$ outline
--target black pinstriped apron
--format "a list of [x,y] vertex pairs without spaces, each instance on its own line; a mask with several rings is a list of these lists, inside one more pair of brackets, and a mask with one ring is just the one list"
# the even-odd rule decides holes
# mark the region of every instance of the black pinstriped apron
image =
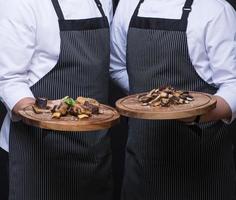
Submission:
[[[235,173],[230,136],[225,125],[221,122],[202,124],[197,127],[191,127],[184,125],[184,123],[172,120],[162,121],[158,121],[130,119],[128,140],[126,154],[125,174],[122,192],[122,200],[231,200],[236,199],[235,194]],[[164,85],[170,85],[180,89],[206,92],[211,94],[215,93],[217,89],[203,81],[196,72],[192,64],[189,56],[186,32],[188,17],[191,10],[192,0],[187,0],[183,9],[182,19],[178,20],[170,19],[143,18],[138,16],[139,9],[144,0],[141,0],[136,9],[131,21],[128,34],[127,49],[127,66],[130,83],[131,93],[137,93],[149,90]]]
[[[3,200],[7,200],[8,198],[8,153],[2,149],[1,150],[1,146],[0,149],[0,188],[1,186],[0,193],[0,199]],[[1,100],[0,103],[0,131],[4,120],[4,118],[6,115],[6,110],[4,104],[1,103]]]
[[[31,127],[20,122],[11,124],[10,141],[10,200],[112,200],[112,194],[111,155],[110,146],[110,137],[106,131],[102,131],[86,133],[74,132],[68,133],[49,131]],[[62,12],[57,0],[52,0],[54,7],[59,19],[61,43],[61,51],[57,65],[50,72],[31,88],[34,96],[45,96],[51,99],[57,99],[67,95],[75,98],[80,95],[94,98],[103,103],[107,103],[107,98],[109,70],[109,55],[110,51],[109,42],[109,25],[99,0],[95,0],[99,10],[101,11],[102,17],[82,20],[65,20]]]
[[3,123],[4,119],[6,115],[6,110],[4,105],[0,100],[0,130]]

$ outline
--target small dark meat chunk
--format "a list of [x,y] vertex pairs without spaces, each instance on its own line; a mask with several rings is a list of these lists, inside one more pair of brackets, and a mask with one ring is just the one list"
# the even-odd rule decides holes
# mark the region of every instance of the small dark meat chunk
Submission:
[[99,114],[99,106],[95,105],[92,104],[87,101],[85,101],[84,106],[84,107],[88,110],[93,114]]
[[47,109],[47,100],[48,102],[47,98],[40,97],[36,97],[35,104],[38,108],[43,109]]

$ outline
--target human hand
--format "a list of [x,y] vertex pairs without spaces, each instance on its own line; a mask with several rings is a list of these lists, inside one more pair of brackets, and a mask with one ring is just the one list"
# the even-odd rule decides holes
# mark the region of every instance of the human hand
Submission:
[[12,114],[18,117],[19,117],[19,111],[27,107],[28,106],[33,105],[35,103],[35,99],[30,97],[26,97],[26,98],[21,99],[14,107],[12,111]]
[[215,97],[217,101],[216,108],[210,111],[206,114],[198,117],[199,118],[195,117],[180,119],[180,121],[184,122],[187,124],[191,124],[194,122],[208,122],[222,120],[229,120],[229,122],[232,116],[232,112],[231,109],[228,104],[223,98],[219,96],[215,96]]

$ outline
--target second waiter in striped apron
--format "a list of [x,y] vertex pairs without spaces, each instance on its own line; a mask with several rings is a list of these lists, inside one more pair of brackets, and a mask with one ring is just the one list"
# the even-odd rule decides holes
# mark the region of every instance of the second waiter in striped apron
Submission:
[[[235,186],[236,180],[231,137],[226,125],[219,119],[231,117],[231,111],[227,103],[222,98],[218,97],[217,108],[206,116],[202,116],[201,120],[211,122],[202,122],[194,126],[187,126],[185,122],[172,120],[158,121],[130,119],[129,124],[129,131],[126,154],[125,172],[122,193],[122,200],[230,200],[236,199]],[[195,23],[194,18],[203,1],[195,0],[193,5],[193,0],[154,1],[148,0],[132,0],[129,5],[121,0],[112,27],[112,65],[111,72],[115,80],[128,90],[127,81],[129,81],[129,90],[131,94],[139,93],[163,86],[170,85],[179,89],[204,92],[216,95],[218,88],[202,79],[196,71],[190,57],[189,43],[194,42],[192,34],[201,34],[202,29],[195,29],[194,25],[190,26],[190,22]],[[151,15],[158,15],[158,11],[163,15],[171,11],[167,6],[171,6],[173,13],[181,13],[180,19],[158,18]],[[222,5],[210,0],[209,5],[218,9]],[[232,78],[231,89],[235,83],[236,73],[232,69]],[[226,64],[230,59],[232,66],[235,70],[235,60],[226,56]],[[190,50],[196,51],[199,46],[196,41],[195,46],[190,46]],[[228,47],[234,43],[233,38],[229,38]],[[202,19],[206,19],[207,14],[203,10]],[[196,11],[189,21],[190,13]],[[127,19],[131,19],[127,30]],[[231,100],[235,97],[232,91]],[[233,12],[232,8],[228,7],[229,11]],[[125,44],[126,40],[126,53],[124,50]],[[202,57],[204,63],[203,55],[197,55]],[[119,75],[123,73],[123,78]],[[221,45],[225,45],[222,41]],[[204,64],[200,62],[200,66]]]
[[[28,126],[20,122],[11,122],[10,133],[9,160],[10,187],[9,196],[9,200],[99,200],[112,200],[112,185],[111,156],[110,137],[107,131],[83,132],[59,132],[44,130]],[[60,32],[60,52],[58,60],[55,66],[35,84],[29,88],[34,96],[46,97],[50,99],[59,99],[67,95],[72,97],[83,96],[94,98],[107,105],[108,97],[109,64],[110,58],[110,44],[109,23],[101,3],[99,0],[91,0],[89,3],[81,1],[81,6],[88,4],[95,7],[94,13],[99,12],[100,17],[93,17],[82,19],[66,19],[59,3],[58,0],[52,0],[50,3],[57,16]],[[13,110],[17,113],[17,104]],[[38,54],[37,49],[34,54]]]

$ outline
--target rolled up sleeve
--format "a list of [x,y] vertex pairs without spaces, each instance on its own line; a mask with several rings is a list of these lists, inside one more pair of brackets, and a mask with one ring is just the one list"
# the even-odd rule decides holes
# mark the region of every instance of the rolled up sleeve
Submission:
[[236,13],[230,5],[226,5],[218,15],[218,16],[209,23],[206,32],[206,48],[209,58],[211,65],[212,74],[212,79],[214,83],[219,89],[215,95],[222,97],[226,101],[230,107],[232,112],[232,117],[231,122],[236,118]]
[[34,53],[35,45],[35,39],[36,25],[34,16],[33,11],[31,7],[27,1],[9,0],[9,2],[5,4],[5,7],[0,8],[0,12],[4,13],[0,18],[0,96],[1,100],[6,106],[9,111],[11,111],[17,102],[26,97],[34,97],[30,89],[28,77],[28,71],[30,67],[32,57]]

